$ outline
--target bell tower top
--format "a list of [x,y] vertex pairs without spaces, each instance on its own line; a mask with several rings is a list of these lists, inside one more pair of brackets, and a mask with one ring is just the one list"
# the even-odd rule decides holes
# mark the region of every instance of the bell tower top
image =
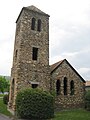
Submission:
[[45,16],[51,17],[49,15],[39,9],[33,5],[27,7],[23,7],[16,21],[16,23],[17,23],[20,17],[23,12],[23,10],[28,10],[34,12],[36,12]]

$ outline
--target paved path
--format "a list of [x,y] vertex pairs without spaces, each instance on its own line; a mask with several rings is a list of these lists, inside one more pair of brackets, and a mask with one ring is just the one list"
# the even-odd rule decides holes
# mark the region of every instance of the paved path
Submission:
[[0,114],[0,120],[13,120],[8,117],[4,115]]

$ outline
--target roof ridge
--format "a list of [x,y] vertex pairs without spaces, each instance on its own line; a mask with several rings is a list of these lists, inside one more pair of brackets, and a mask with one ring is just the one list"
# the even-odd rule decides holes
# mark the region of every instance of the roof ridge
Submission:
[[54,70],[58,68],[57,67],[63,63],[63,61],[66,61],[67,63],[77,75],[81,78],[84,83],[86,82],[79,74],[72,66],[66,59],[64,59],[60,61],[55,63],[56,64],[54,64],[50,66],[51,70],[51,72],[52,74]]
[[34,11],[42,14],[50,16],[44,12],[36,7],[37,6],[32,5],[31,6],[25,7],[23,8],[27,8],[26,9]]

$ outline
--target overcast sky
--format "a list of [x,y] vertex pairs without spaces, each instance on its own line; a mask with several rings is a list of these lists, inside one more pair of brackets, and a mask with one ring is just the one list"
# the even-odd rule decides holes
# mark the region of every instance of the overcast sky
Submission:
[[13,56],[13,52],[15,36],[15,32],[16,24],[15,22],[22,8],[22,7],[26,7],[32,5],[36,6],[37,7],[46,13],[50,15],[50,23],[49,21],[50,28],[49,32],[50,48],[50,64],[54,63],[63,59],[67,59],[70,63],[80,74],[85,80],[90,80],[90,0],[1,0],[0,3],[0,75],[10,75],[11,73],[12,62]]

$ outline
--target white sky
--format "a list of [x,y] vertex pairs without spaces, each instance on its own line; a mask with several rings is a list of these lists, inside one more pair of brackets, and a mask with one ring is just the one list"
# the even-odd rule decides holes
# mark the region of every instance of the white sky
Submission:
[[50,41],[50,64],[51,64],[60,60],[66,58],[70,63],[80,74],[85,80],[90,80],[90,55],[90,0],[4,0],[0,1],[0,75],[10,75],[11,71],[13,55],[14,42],[15,38],[15,30],[16,24],[15,22],[22,8],[22,7],[26,7],[32,5],[36,6],[37,7],[43,11],[50,15]]

